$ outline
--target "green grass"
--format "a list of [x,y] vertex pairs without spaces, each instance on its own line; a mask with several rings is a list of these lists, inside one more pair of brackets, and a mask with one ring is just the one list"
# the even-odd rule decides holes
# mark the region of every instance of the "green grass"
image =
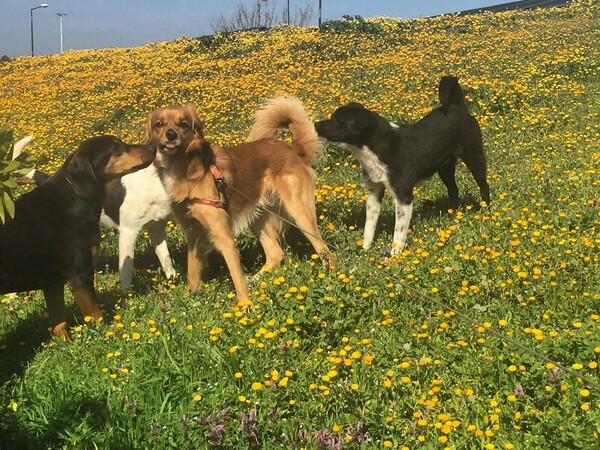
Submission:
[[[599,445],[600,401],[598,361],[600,354],[600,212],[598,205],[600,152],[598,147],[600,88],[597,65],[589,55],[598,50],[597,8],[462,19],[414,22],[412,31],[392,31],[423,43],[426,35],[443,46],[452,42],[436,36],[456,20],[467,30],[489,26],[488,33],[509,29],[516,34],[560,30],[573,19],[588,32],[568,35],[568,40],[536,42],[540,51],[481,56],[497,62],[496,69],[472,60],[465,78],[472,109],[482,122],[493,204],[481,209],[476,185],[464,166],[457,170],[462,206],[449,213],[444,185],[435,177],[418,188],[407,248],[398,259],[384,259],[393,227],[393,206],[387,196],[374,248],[364,252],[357,243],[362,237],[366,193],[356,161],[333,144],[318,165],[317,208],[323,237],[336,248],[337,266],[331,270],[321,267],[304,238],[292,229],[288,234],[288,257],[283,267],[250,283],[254,304],[246,311],[237,307],[223,259],[214,255],[200,293],[186,294],[183,279],[164,280],[147,238],[141,236],[136,257],[135,290],[125,297],[118,294],[117,235],[110,230],[103,236],[97,286],[106,311],[106,324],[86,324],[73,305],[72,342],[62,343],[50,338],[46,330],[45,308],[40,292],[2,298],[0,316],[0,448],[104,449],[289,448],[330,449],[341,443],[344,448],[443,448],[592,449]],[[417,82],[406,87],[415,104],[406,101],[388,117],[403,122],[415,119],[413,109],[434,106],[433,94]],[[250,274],[260,269],[263,259],[253,237],[244,234],[239,241],[243,263]],[[185,273],[184,241],[177,227],[171,227],[167,236],[178,267]],[[379,74],[348,64],[345,77],[357,72],[356,90]],[[96,110],[92,115],[124,129],[133,128],[128,118]],[[319,117],[329,114],[336,102],[327,96],[317,110]],[[219,47],[220,57],[239,57],[240,48]],[[226,134],[229,127],[242,134],[231,121],[223,121],[217,133]],[[394,86],[372,84],[368,89],[394,92]],[[392,37],[379,30],[373,45]],[[299,40],[297,45],[308,52],[317,47]],[[342,51],[331,36],[331,54]],[[516,76],[524,87],[510,85]],[[352,29],[341,35],[354,40]],[[501,45],[489,34],[489,45]],[[527,78],[521,71],[536,68]],[[369,54],[358,47],[357,56]],[[395,107],[382,101],[382,109]]]

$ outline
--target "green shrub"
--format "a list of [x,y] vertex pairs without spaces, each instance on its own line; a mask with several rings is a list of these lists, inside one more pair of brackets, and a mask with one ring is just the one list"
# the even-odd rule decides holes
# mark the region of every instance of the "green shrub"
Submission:
[[4,127],[0,129],[0,223],[5,223],[7,219],[7,214],[10,218],[14,217],[15,207],[12,192],[18,186],[17,181],[18,177],[26,174],[33,169],[34,166],[30,159],[28,154],[24,153],[18,156],[13,161],[13,134],[11,130]]

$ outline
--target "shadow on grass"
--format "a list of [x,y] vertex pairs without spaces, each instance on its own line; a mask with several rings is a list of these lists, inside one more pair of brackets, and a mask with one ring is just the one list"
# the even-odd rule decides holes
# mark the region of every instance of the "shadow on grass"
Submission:
[[47,329],[48,325],[47,318],[39,314],[35,314],[22,321],[13,329],[0,339],[6,346],[5,350],[0,351],[0,384],[4,385],[7,382],[14,376],[21,377],[29,364],[35,355],[41,348],[43,343],[51,339]]
[[[448,197],[444,196],[434,200],[426,199],[422,200],[416,199],[411,222],[411,227],[414,220],[429,219],[448,215],[448,209],[454,209]],[[344,216],[342,221],[346,226],[355,225],[362,231],[364,229],[366,217],[366,210],[364,206],[361,208],[354,208],[352,212]],[[378,222],[377,229],[386,230],[392,235],[395,223],[395,213],[392,205],[391,208],[382,209]],[[472,212],[481,209],[480,198],[476,195],[467,193],[459,199],[458,210],[465,211],[470,205]],[[384,202],[389,202],[389,199],[385,199]]]
[[[65,437],[78,430],[73,429],[74,425],[78,428],[86,428],[90,430],[101,430],[105,427],[109,417],[109,413],[105,403],[97,399],[82,398],[70,400],[66,403],[50,417],[47,417],[47,423],[40,428],[38,420],[35,431],[23,428],[13,413],[8,409],[0,410],[0,432],[3,436],[0,440],[0,450],[34,450],[52,448],[59,448],[65,445]],[[81,448],[94,448],[92,441],[85,444],[81,442]]]
[[[20,321],[11,329],[3,335],[0,335],[0,342],[7,346],[0,353],[0,386],[10,381],[13,376],[22,377],[29,364],[38,352],[43,349],[43,344],[53,339],[49,329],[49,325],[47,315],[39,310],[34,310],[24,319]],[[120,292],[110,292],[97,295],[103,311],[104,320],[110,324],[115,313],[117,304],[121,298]],[[73,326],[84,323],[80,313],[76,306],[72,302],[68,309],[68,315],[67,319],[69,326]]]

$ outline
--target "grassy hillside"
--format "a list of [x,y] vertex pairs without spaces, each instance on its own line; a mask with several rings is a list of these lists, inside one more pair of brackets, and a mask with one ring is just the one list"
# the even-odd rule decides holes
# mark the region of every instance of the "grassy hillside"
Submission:
[[[43,169],[54,172],[82,138],[109,132],[134,142],[149,111],[167,104],[194,102],[204,120],[208,139],[225,145],[244,141],[258,103],[275,94],[291,94],[300,97],[316,120],[325,117],[345,101],[359,101],[399,124],[416,120],[436,105],[439,76],[456,74],[468,95],[469,107],[481,124],[488,158],[492,205],[481,209],[475,183],[464,168],[457,171],[463,206],[449,212],[444,185],[436,177],[418,188],[407,248],[399,257],[387,261],[381,255],[392,237],[393,209],[387,198],[374,249],[360,249],[366,194],[356,162],[333,144],[319,162],[316,200],[323,237],[336,247],[337,265],[332,271],[322,268],[299,233],[288,233],[289,257],[280,269],[250,283],[254,303],[245,310],[236,305],[225,265],[214,257],[202,292],[186,295],[183,277],[170,282],[162,277],[146,236],[140,239],[134,293],[120,297],[116,265],[117,235],[108,229],[103,236],[97,287],[107,312],[104,326],[88,323],[74,311],[71,343],[63,344],[48,337],[41,293],[0,296],[0,439],[0,448],[340,448],[595,448],[600,434],[600,333],[600,148],[599,8],[596,2],[577,2],[568,8],[413,20],[349,20],[327,23],[322,29],[281,28],[202,39],[185,39],[136,48],[68,52],[62,55],[19,59],[0,66],[0,124],[10,126],[17,136],[35,134],[31,150]],[[239,242],[245,267],[253,274],[264,260],[254,239],[244,234]],[[184,273],[183,239],[174,223],[168,237],[179,268]]]

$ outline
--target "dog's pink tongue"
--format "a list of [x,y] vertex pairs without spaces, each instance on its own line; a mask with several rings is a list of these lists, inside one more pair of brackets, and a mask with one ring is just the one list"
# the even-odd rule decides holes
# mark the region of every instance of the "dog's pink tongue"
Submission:
[[176,147],[175,144],[170,143],[166,143],[168,144],[165,144],[165,146],[167,149],[171,149],[171,150],[175,148]]

